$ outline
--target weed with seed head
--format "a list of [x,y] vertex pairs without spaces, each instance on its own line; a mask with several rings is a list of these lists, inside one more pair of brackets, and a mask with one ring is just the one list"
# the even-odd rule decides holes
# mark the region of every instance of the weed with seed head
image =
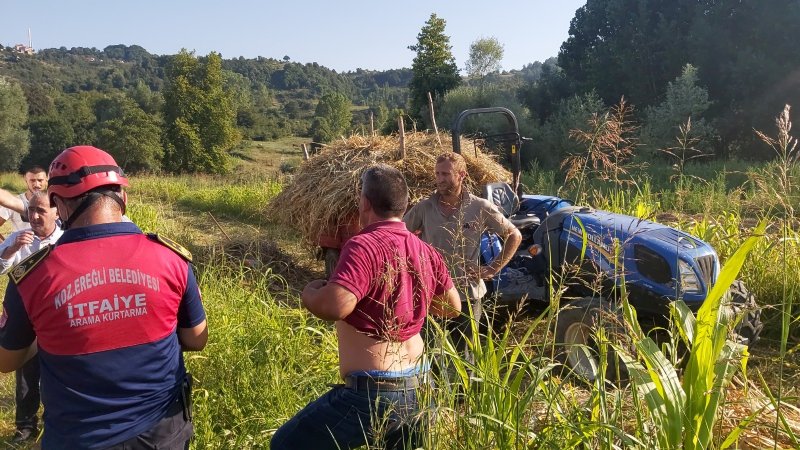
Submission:
[[637,128],[629,119],[632,109],[623,99],[609,111],[602,114],[593,114],[589,121],[590,131],[576,130],[570,131],[570,137],[582,144],[586,145],[585,153],[569,155],[562,163],[562,169],[566,169],[566,182],[574,184],[578,202],[585,200],[582,196],[585,185],[585,180],[594,178],[611,182],[619,188],[637,184],[630,174],[634,166],[632,159],[637,145],[634,135]]

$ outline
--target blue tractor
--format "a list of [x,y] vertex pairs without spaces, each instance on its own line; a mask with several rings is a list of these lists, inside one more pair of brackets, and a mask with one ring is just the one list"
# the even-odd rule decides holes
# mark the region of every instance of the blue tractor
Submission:
[[[597,360],[592,353],[594,330],[604,314],[614,311],[613,304],[624,282],[630,304],[636,308],[639,319],[650,324],[664,323],[669,314],[669,304],[680,298],[695,312],[700,307],[720,271],[719,256],[708,243],[681,231],[652,221],[575,205],[571,201],[552,196],[523,194],[520,189],[522,139],[514,114],[506,108],[482,108],[462,111],[452,127],[454,152],[460,153],[462,130],[468,118],[477,115],[498,114],[506,118],[507,130],[498,134],[480,135],[481,141],[500,149],[512,169],[512,183],[498,182],[484,186],[484,194],[522,233],[522,243],[509,264],[489,285],[490,294],[499,305],[515,308],[522,303],[549,305],[553,290],[564,290],[555,331],[558,359],[581,378],[591,380],[599,376]],[[730,289],[728,307],[744,316],[735,329],[736,339],[745,344],[754,344],[763,327],[755,300],[741,281],[736,281]],[[482,257],[487,263],[500,252],[503,243],[495,236],[484,234],[481,247]],[[609,370],[616,370],[615,364],[609,364]]]

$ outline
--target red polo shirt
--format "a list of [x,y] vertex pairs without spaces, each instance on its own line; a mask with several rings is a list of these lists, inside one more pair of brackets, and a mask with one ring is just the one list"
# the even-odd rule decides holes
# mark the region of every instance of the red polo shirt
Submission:
[[432,298],[449,290],[453,284],[441,255],[432,247],[408,231],[404,223],[400,221],[381,221],[367,226],[345,244],[331,281],[344,287],[358,298],[356,309],[343,320],[360,331],[377,339],[404,342],[420,332]]

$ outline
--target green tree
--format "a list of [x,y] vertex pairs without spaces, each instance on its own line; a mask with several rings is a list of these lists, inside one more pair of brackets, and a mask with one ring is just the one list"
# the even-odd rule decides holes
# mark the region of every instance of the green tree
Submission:
[[[578,93],[595,90],[606,103],[616,102],[623,95],[642,110],[662,102],[669,82],[679,75],[687,62],[697,68],[699,80],[714,101],[709,107],[708,113],[720,135],[716,149],[716,154],[725,155],[732,151],[748,151],[743,156],[772,156],[769,152],[757,155],[750,153],[761,149],[752,130],[770,127],[772,111],[778,110],[786,103],[800,102],[800,86],[792,75],[800,63],[800,54],[796,48],[796,25],[800,19],[800,3],[796,0],[742,1],[696,0],[588,0],[576,13],[571,22],[568,39],[562,45],[559,55],[559,65]],[[698,124],[692,120],[694,130]]]
[[654,150],[664,149],[675,145],[676,139],[682,133],[680,128],[690,120],[691,126],[686,137],[691,139],[694,144],[694,148],[701,153],[710,153],[716,131],[704,120],[703,115],[711,104],[707,90],[698,85],[697,69],[687,63],[681,75],[668,84],[664,101],[660,105],[648,107],[645,113],[645,120],[641,132],[641,142]]
[[29,117],[47,116],[54,113],[55,105],[53,98],[56,95],[53,89],[38,83],[27,83],[22,86],[28,105],[28,113]]
[[160,140],[161,136],[161,129],[158,117],[147,113],[131,98],[119,95],[109,99],[106,106],[106,116],[103,120],[98,122],[97,139],[98,146],[109,152],[126,172],[138,172],[142,171],[153,172],[159,171],[162,163],[163,151]]
[[385,123],[389,116],[389,109],[384,101],[377,104],[377,105],[370,108],[374,115],[373,118],[373,125],[378,132],[381,127],[381,125]]
[[55,116],[66,122],[72,128],[73,142],[68,143],[71,145],[90,145],[96,142],[96,115],[95,106],[98,101],[103,98],[103,95],[96,91],[90,92],[82,92],[58,97],[56,104]]
[[402,109],[396,108],[388,112],[386,119],[380,126],[380,133],[386,135],[399,132],[398,118],[403,117],[405,130],[412,129],[415,125],[415,119]]
[[4,77],[0,77],[0,170],[6,171],[17,170],[19,162],[29,149],[29,136],[25,126],[28,119],[28,107],[24,93],[19,84],[11,82]]
[[435,103],[442,99],[447,92],[455,88],[461,84],[461,79],[451,49],[450,38],[444,33],[446,22],[433,13],[417,35],[417,44],[407,47],[417,53],[412,64],[413,76],[409,84],[410,94],[410,112],[413,116],[425,120],[429,116],[427,95],[430,93]]
[[75,134],[72,127],[64,118],[56,116],[50,116],[37,119],[32,121],[29,125],[31,143],[30,152],[22,159],[21,168],[24,168],[36,165],[47,167],[58,154],[66,148],[76,145],[75,138]]
[[550,59],[541,66],[541,71],[538,77],[529,81],[519,89],[517,94],[519,99],[528,109],[532,118],[541,124],[556,111],[563,99],[570,97],[575,90],[566,75],[556,64],[554,60]]
[[224,89],[224,78],[220,55],[212,52],[207,57],[198,59],[191,53],[184,50],[173,57],[166,70],[166,87],[164,93],[165,147],[164,168],[169,171],[183,173],[225,173],[229,167],[229,151],[237,145],[241,138],[236,127],[236,112],[229,92]]
[[576,84],[579,92],[597,91],[606,104],[614,104],[623,96],[635,104],[645,106],[653,104],[660,99],[667,82],[679,74],[687,59],[687,37],[692,16],[698,3],[703,3],[695,0],[588,0],[585,5],[579,8],[571,22],[568,39],[562,44],[557,63]]
[[586,148],[569,137],[574,130],[589,131],[588,122],[591,117],[604,111],[605,107],[602,101],[593,90],[588,93],[583,95],[575,95],[561,101],[553,114],[546,120],[536,136],[532,136],[537,143],[535,152],[531,153],[523,152],[524,163],[530,163],[535,158],[544,168],[555,168],[559,167],[564,157],[569,154],[581,153]]
[[311,131],[312,137],[316,142],[329,142],[343,134],[349,130],[352,119],[351,105],[349,100],[343,94],[336,92],[330,92],[323,95],[316,107],[315,116]]
[[143,110],[147,113],[153,115],[160,115],[163,109],[163,98],[159,92],[154,92],[147,84],[140,80],[132,89],[128,90],[128,96],[134,100],[139,106]]
[[473,42],[470,47],[469,57],[465,68],[469,77],[478,79],[481,89],[483,88],[485,77],[490,73],[497,71],[501,68],[501,63],[504,53],[504,47],[494,36],[487,38],[480,38]]
[[693,18],[688,36],[691,44],[686,50],[689,61],[698,68],[698,75],[714,102],[708,109],[722,138],[717,153],[727,154],[736,153],[744,157],[772,158],[775,154],[759,143],[752,129],[766,129],[774,126],[774,111],[780,111],[786,103],[793,105],[800,104],[800,82],[795,74],[800,64],[800,53],[797,49],[796,27],[800,19],[800,2],[795,0],[745,1],[722,1],[704,0],[699,2]]
[[[516,98],[514,90],[504,88],[491,84],[483,89],[470,86],[461,86],[447,93],[437,113],[437,120],[448,125],[453,123],[461,112],[467,109],[501,106],[510,109],[518,119],[521,133],[525,136],[530,136],[532,131],[526,121],[519,120],[523,118],[526,113],[525,109]],[[482,116],[475,120],[466,120],[463,131],[468,134],[476,130],[486,134],[497,134],[507,132],[509,128],[508,121],[504,116],[496,114]]]

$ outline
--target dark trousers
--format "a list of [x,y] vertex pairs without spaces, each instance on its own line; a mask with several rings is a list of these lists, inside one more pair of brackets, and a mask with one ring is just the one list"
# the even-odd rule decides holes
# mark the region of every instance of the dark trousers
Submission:
[[193,426],[187,411],[184,410],[183,401],[179,397],[173,404],[167,413],[166,417],[159,422],[149,430],[137,436],[126,441],[108,448],[107,450],[188,450],[190,440],[193,435]]
[[15,422],[17,430],[27,429],[34,430],[38,430],[38,418],[37,414],[40,406],[40,366],[37,354],[19,369],[15,371],[16,381],[16,392],[15,396],[16,408]]

